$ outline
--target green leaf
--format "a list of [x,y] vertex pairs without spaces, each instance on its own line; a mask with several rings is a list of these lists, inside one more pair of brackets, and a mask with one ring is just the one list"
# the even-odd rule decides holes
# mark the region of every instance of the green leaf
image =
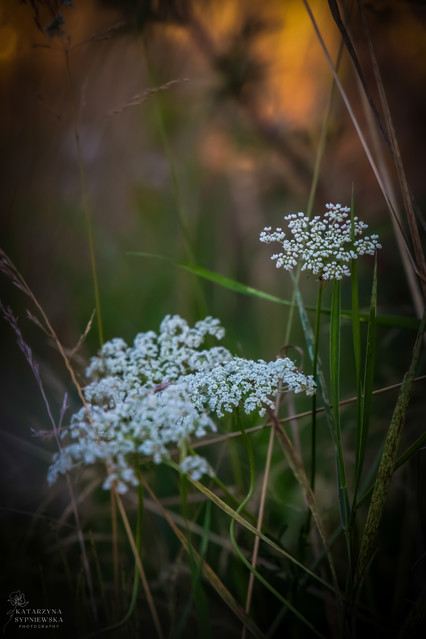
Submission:
[[229,516],[248,530],[258,537],[272,548],[278,553],[293,563],[303,571],[320,583],[328,589],[333,591],[333,587],[298,561],[297,559],[288,553],[280,546],[270,539],[237,512],[229,506],[214,493],[200,482],[194,480],[190,480],[193,485]]
[[336,434],[340,432],[340,411],[339,407],[340,391],[340,324],[341,302],[341,280],[334,280],[333,287],[330,328],[330,371],[331,393]]
[[323,402],[327,421],[333,440],[335,440],[334,418],[328,393],[320,357],[315,358],[315,339],[313,330],[307,314],[296,278],[291,274],[301,322],[304,333],[309,355],[312,362],[316,361],[316,383]]
[[[296,306],[292,301],[281,298],[244,284],[225,276],[205,268],[180,262],[172,258],[162,255],[145,252],[128,252],[127,254],[133,256],[155,259],[168,262],[192,274],[217,284],[227,289],[274,303],[290,307]],[[376,323],[383,325],[400,328],[406,328],[412,330],[417,330],[420,322],[415,318],[396,315],[381,315],[376,317]],[[341,317],[352,319],[352,311],[341,309]],[[367,322],[369,317],[367,313],[360,313],[359,317],[361,322]],[[305,306],[306,310],[315,312],[316,308],[312,306]],[[330,314],[331,310],[322,308],[321,312],[325,314]]]
[[330,331],[330,378],[335,434],[339,502],[342,525],[344,530],[347,531],[349,523],[350,510],[346,482],[346,477],[342,445],[340,419],[340,354],[341,332],[341,280],[334,280],[333,285]]
[[[360,386],[361,366],[361,341],[360,322],[359,299],[359,280],[358,275],[357,260],[353,259],[351,263],[351,282],[352,304],[352,328],[355,363],[356,372],[357,388]],[[354,214],[353,199],[352,197],[351,214],[351,231],[352,241],[355,242],[354,219]]]
[[357,435],[356,457],[355,464],[355,478],[354,501],[355,504],[364,461],[368,435],[372,401],[374,386],[374,377],[376,342],[376,319],[377,297],[377,258],[375,264],[371,297],[369,318],[365,361],[364,382],[362,392],[362,408],[361,421]]

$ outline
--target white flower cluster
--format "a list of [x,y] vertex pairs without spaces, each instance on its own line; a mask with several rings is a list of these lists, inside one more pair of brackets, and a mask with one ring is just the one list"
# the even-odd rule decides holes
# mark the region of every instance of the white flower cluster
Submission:
[[273,400],[280,391],[290,390],[297,393],[303,391],[308,395],[312,395],[315,391],[315,385],[311,376],[306,376],[298,372],[294,363],[288,358],[280,358],[270,362],[248,360],[234,356],[231,360],[213,368],[208,374],[200,373],[188,376],[185,381],[185,385],[197,409],[214,413],[220,418],[227,412],[231,412],[238,407],[242,407],[247,415],[255,411],[261,415],[265,414],[267,407],[274,408]]
[[91,381],[84,390],[88,411],[83,407],[72,416],[70,425],[60,434],[64,443],[60,451],[56,453],[49,469],[48,480],[51,485],[62,474],[76,466],[93,464],[99,461],[107,462],[108,475],[103,488],[110,488],[114,481],[120,492],[126,492],[129,485],[137,485],[138,480],[134,470],[143,455],[157,464],[170,457],[171,449],[180,448],[180,469],[195,479],[200,479],[203,474],[213,475],[213,471],[206,460],[201,457],[188,454],[192,438],[199,438],[217,429],[210,415],[221,416],[241,406],[247,414],[256,410],[262,415],[280,391],[290,390],[312,394],[316,391],[313,378],[302,375],[288,358],[280,358],[273,362],[253,361],[235,357],[224,347],[200,348],[208,334],[220,340],[225,334],[218,320],[208,317],[191,327],[180,316],[166,316],[161,324],[159,334],[150,331],[136,336],[132,347],[118,337],[104,344],[97,357],[92,358],[86,374]]
[[[339,279],[350,275],[349,265],[351,261],[365,254],[374,255],[377,249],[381,248],[377,235],[363,236],[367,225],[354,216],[353,229],[349,214],[351,209],[340,204],[327,204],[325,213],[323,217],[317,216],[310,220],[303,213],[293,214],[284,217],[292,234],[293,239],[286,239],[286,235],[281,227],[272,232],[271,227],[267,227],[260,233],[260,241],[265,243],[278,242],[282,244],[283,252],[272,255],[271,259],[276,261],[276,267],[292,270],[301,262],[301,270],[307,270],[318,276],[323,280]],[[352,239],[352,231],[355,239]]]

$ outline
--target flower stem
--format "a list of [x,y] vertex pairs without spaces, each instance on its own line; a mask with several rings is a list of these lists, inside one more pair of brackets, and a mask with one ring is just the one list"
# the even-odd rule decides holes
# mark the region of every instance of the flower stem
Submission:
[[[313,376],[316,382],[317,374],[320,324],[322,301],[322,294],[324,286],[324,281],[322,279],[319,283],[316,312],[314,349],[313,358]],[[316,463],[316,418],[317,396],[315,392],[312,397],[312,416],[311,439],[311,468],[310,481],[312,490],[314,491],[315,485]]]

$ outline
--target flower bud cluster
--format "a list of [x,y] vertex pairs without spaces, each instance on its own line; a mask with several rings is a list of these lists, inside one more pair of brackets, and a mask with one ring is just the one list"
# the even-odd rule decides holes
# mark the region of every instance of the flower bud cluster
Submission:
[[377,235],[364,236],[364,230],[369,227],[355,216],[352,223],[349,214],[351,209],[340,204],[327,204],[325,213],[323,217],[317,216],[310,220],[301,212],[283,217],[293,237],[289,240],[281,227],[272,231],[271,227],[266,227],[260,234],[260,241],[266,243],[279,242],[282,246],[283,251],[275,254],[270,258],[276,262],[276,267],[292,270],[301,263],[301,271],[307,270],[323,280],[340,279],[350,275],[350,262],[365,254],[374,255],[377,249],[381,248]]
[[312,378],[302,375],[288,358],[280,358],[273,362],[253,361],[235,357],[224,347],[201,348],[208,334],[220,340],[225,334],[218,320],[208,317],[191,327],[180,316],[166,316],[161,324],[159,334],[151,331],[137,335],[130,348],[121,338],[115,338],[104,344],[97,357],[92,358],[86,373],[90,381],[84,390],[88,411],[84,406],[72,416],[71,423],[61,434],[62,441],[70,440],[54,457],[48,476],[49,483],[53,483],[58,476],[77,466],[93,464],[100,461],[106,462],[109,471],[103,487],[109,489],[114,481],[120,492],[126,492],[129,485],[137,485],[138,481],[134,468],[144,459],[152,460],[156,464],[170,458],[171,450],[178,448],[180,452],[180,469],[195,479],[200,479],[203,474],[213,475],[213,470],[204,458],[188,454],[192,440],[217,430],[211,416],[219,417],[240,407],[248,414],[257,411],[262,415],[280,391],[289,390],[311,394],[315,392],[315,384]]

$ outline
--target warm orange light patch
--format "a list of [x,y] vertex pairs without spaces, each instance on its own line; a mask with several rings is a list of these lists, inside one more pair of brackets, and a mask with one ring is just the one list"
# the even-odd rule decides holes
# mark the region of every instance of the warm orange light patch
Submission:
[[16,53],[18,38],[17,30],[11,21],[10,3],[5,2],[0,8],[0,64],[8,61],[15,57]]
[[[265,112],[268,116],[278,120],[281,119],[288,126],[306,128],[312,121],[322,117],[321,107],[328,92],[331,81],[331,73],[319,44],[309,17],[303,4],[299,1],[282,3],[276,21],[278,27],[260,40],[258,50],[268,69],[266,89]],[[322,35],[332,56],[336,52],[339,39],[338,33],[331,20],[327,6],[324,2],[316,12],[315,16]]]
[[7,61],[15,57],[16,50],[17,44],[18,39],[16,30],[12,27],[8,25],[2,25],[0,28],[0,63]]
[[249,171],[254,170],[255,164],[253,156],[241,151],[231,143],[229,136],[219,129],[214,127],[205,132],[200,139],[199,151],[204,166],[214,171],[229,171],[230,169],[238,171]]
[[[272,0],[266,4],[263,0],[217,0],[211,3],[194,3],[196,19],[192,25],[158,24],[158,31],[164,34],[176,45],[194,52],[190,64],[194,68],[200,60],[207,56],[207,61],[214,62],[209,56],[225,54],[241,34],[242,49],[246,48],[247,60],[259,61],[262,69],[262,81],[254,83],[258,92],[250,91],[250,101],[255,100],[258,112],[281,128],[306,128],[322,120],[324,107],[330,91],[332,75],[302,0]],[[340,36],[331,17],[327,2],[311,0],[310,4],[321,33],[332,59],[336,56]],[[204,50],[191,31],[196,31],[198,22],[212,46]],[[252,36],[243,35],[245,25],[250,19],[259,25],[259,31]]]
[[[207,28],[210,36],[216,44],[220,46],[233,32],[237,28],[241,21],[241,16],[244,15],[246,7],[243,1],[241,5],[238,0],[231,2],[226,0],[210,3],[212,4],[195,3],[194,6],[198,18]],[[256,7],[256,2],[253,2],[251,6]],[[259,6],[261,2],[257,2]]]
[[[241,16],[258,18],[266,26],[248,45],[251,49],[251,53],[263,63],[264,77],[256,103],[264,115],[287,127],[296,128],[304,128],[314,121],[322,118],[323,106],[328,94],[332,76],[324,55],[305,7],[301,0],[290,0],[266,3],[261,0],[252,0],[248,8],[247,3],[236,0],[232,2],[213,2],[208,11],[200,8],[199,17],[214,41],[218,51],[226,50],[228,39],[238,32],[244,21]],[[327,3],[313,0],[310,4],[322,36],[332,57],[336,55],[339,39],[339,34],[331,18]]]

